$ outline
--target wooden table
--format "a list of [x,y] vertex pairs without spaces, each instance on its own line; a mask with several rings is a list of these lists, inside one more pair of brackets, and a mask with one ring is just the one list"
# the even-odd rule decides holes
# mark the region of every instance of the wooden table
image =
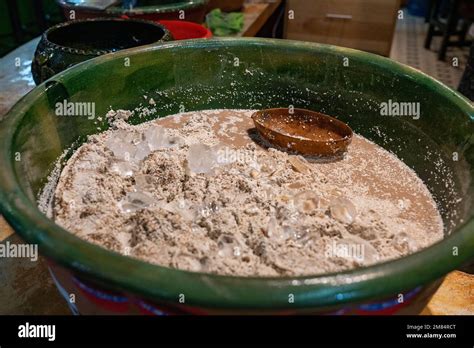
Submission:
[[432,298],[427,306],[421,314],[424,315],[474,315],[474,275],[469,274],[458,271],[454,271],[449,274],[444,281],[441,286]]
[[[44,260],[40,258],[37,262],[21,259],[0,258],[0,314],[64,314],[69,313],[68,308],[53,284]],[[29,67],[38,39],[35,39],[0,59],[0,119],[13,104],[25,94],[34,87]],[[474,276],[456,271],[449,274],[422,314],[431,314],[435,315],[448,314],[474,314]],[[245,9],[247,13],[246,25],[242,34],[246,36],[258,31],[268,18],[278,6],[277,1],[271,4],[257,4],[247,5]],[[0,242],[21,243],[21,239],[0,216]],[[20,59],[20,67],[15,66],[16,57]]]
[[254,37],[260,30],[265,24],[281,3],[281,0],[268,0],[270,1],[260,2],[249,1],[245,3],[242,11],[244,14],[244,26],[242,31],[235,36],[248,37]]

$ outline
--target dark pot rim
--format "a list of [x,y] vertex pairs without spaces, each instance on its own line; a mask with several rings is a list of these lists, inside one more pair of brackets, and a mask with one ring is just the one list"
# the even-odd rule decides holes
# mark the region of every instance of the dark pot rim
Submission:
[[148,6],[136,7],[132,9],[125,9],[119,6],[113,6],[101,11],[91,8],[83,7],[79,7],[73,4],[67,3],[67,0],[57,0],[57,2],[61,7],[72,10],[86,10],[99,13],[103,13],[107,15],[139,15],[150,14],[169,13],[176,12],[182,10],[188,10],[206,6],[209,0],[185,0],[173,3],[162,4],[158,4],[153,6]]
[[144,45],[140,45],[132,48],[136,48],[141,46],[145,46],[173,40],[173,38],[169,30],[163,25],[153,21],[133,18],[129,19],[105,17],[103,18],[97,18],[76,20],[63,22],[49,28],[42,34],[41,42],[55,50],[77,55],[92,56],[99,56],[110,53],[116,52],[119,50],[109,49],[80,49],[61,45],[51,41],[49,37],[52,33],[67,27],[79,25],[92,22],[118,22],[137,23],[147,25],[147,26],[161,29],[163,33],[162,37],[158,40]]
[[[12,227],[29,243],[37,243],[42,253],[59,264],[118,290],[127,291],[152,299],[177,303],[179,294],[186,294],[186,305],[228,309],[235,308],[273,309],[280,308],[323,308],[391,296],[437,280],[474,257],[474,216],[468,219],[451,234],[438,243],[406,257],[348,271],[311,276],[266,278],[260,277],[237,277],[184,271],[156,265],[121,255],[89,243],[63,229],[45,216],[22,189],[14,168],[14,155],[11,144],[28,109],[48,89],[46,81],[34,89],[19,101],[6,115],[0,125],[0,211]],[[468,100],[455,91],[425,74],[417,70],[380,56],[356,50],[320,44],[282,40],[260,39],[224,38],[226,39],[177,41],[160,45],[140,47],[121,51],[86,61],[64,71],[53,77],[58,81],[73,80],[86,69],[93,69],[112,60],[118,60],[151,51],[172,50],[179,52],[189,49],[196,50],[236,48],[264,49],[277,47],[295,52],[321,53],[342,57],[387,69],[396,76],[408,77],[421,86],[432,91],[434,96],[440,95],[464,114],[467,119],[474,120],[474,107]],[[294,295],[294,303],[287,302],[289,294]],[[452,251],[454,247],[458,248],[458,255],[454,256]]]

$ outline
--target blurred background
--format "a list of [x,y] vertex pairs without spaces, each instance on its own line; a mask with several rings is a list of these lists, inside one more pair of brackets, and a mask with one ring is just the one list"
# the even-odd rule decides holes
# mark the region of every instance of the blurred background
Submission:
[[7,0],[0,0],[0,56],[2,56],[24,43],[36,37],[49,27],[65,20],[62,12],[60,8],[54,0],[25,0],[21,1]]
[[[474,1],[469,0],[254,0],[211,0],[202,9],[202,16],[196,15],[190,20],[205,23],[216,36],[253,36],[283,38],[326,43],[359,49],[387,56],[425,72],[454,88],[458,88],[468,61],[472,35],[472,23],[474,16]],[[132,8],[137,10],[168,5],[172,3],[184,4],[190,1],[178,0],[126,0],[122,1],[106,0],[0,0],[0,58],[38,36],[50,26],[67,20],[68,11],[75,9],[75,19],[95,17],[127,15],[131,17],[146,18],[126,10]],[[210,11],[217,8],[225,13],[232,12],[234,16],[223,17]],[[162,16],[149,17],[145,19],[159,20]],[[175,18],[180,19],[177,11]]]

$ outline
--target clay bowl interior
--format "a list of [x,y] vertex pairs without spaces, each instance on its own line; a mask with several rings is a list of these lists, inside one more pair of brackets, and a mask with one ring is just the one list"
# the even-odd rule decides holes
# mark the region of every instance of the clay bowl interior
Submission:
[[[6,116],[0,127],[0,211],[26,242],[38,243],[41,253],[59,264],[111,288],[130,292],[156,301],[173,302],[179,293],[186,293],[187,305],[231,309],[254,308],[262,310],[287,309],[294,311],[316,311],[350,305],[431,284],[474,256],[473,187],[474,145],[472,141],[474,109],[468,101],[450,89],[418,71],[381,57],[353,50],[301,42],[255,39],[221,39],[172,42],[153,47],[136,48],[98,57],[70,68],[37,87],[17,104]],[[135,123],[179,112],[184,107],[186,111],[217,108],[256,109],[293,106],[317,111],[333,116],[348,124],[353,130],[396,154],[424,180],[439,206],[446,228],[447,238],[431,247],[404,258],[347,272],[291,278],[242,278],[187,272],[156,266],[122,256],[82,241],[53,223],[37,209],[36,199],[57,159],[64,150],[78,146],[87,136],[98,132],[97,127],[107,128],[104,121],[91,120],[85,117],[57,117],[54,104],[66,100],[73,102],[95,102],[96,115],[104,115],[112,105],[116,109],[133,109],[141,103],[145,93],[156,101],[158,111],[145,119],[131,119]],[[387,100],[420,103],[421,117],[381,116],[379,106]],[[130,67],[124,67],[123,58],[128,56],[135,63]],[[350,69],[341,64],[346,56],[350,61]],[[294,294],[295,302],[289,305],[288,293]],[[20,153],[22,161],[15,161],[14,153]],[[453,257],[453,247],[459,251]]]

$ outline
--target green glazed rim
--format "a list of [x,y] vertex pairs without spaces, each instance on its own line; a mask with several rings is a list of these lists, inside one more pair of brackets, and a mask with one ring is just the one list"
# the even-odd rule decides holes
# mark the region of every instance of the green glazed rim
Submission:
[[[97,280],[113,288],[138,294],[151,299],[177,303],[179,294],[186,294],[186,304],[213,308],[258,309],[323,308],[391,296],[433,282],[474,257],[474,218],[470,218],[453,233],[441,241],[419,252],[403,258],[353,270],[323,275],[298,277],[250,278],[188,272],[155,265],[127,257],[86,242],[57,225],[40,212],[36,205],[22,190],[13,166],[14,154],[11,145],[18,126],[30,106],[46,91],[43,83],[23,97],[9,112],[0,125],[0,211],[15,230],[29,243],[37,243],[42,253],[61,265]],[[282,49],[342,55],[390,70],[394,75],[407,76],[442,95],[470,118],[474,120],[474,109],[471,103],[457,92],[419,71],[386,58],[361,51],[320,44],[282,40],[226,38],[226,39],[181,41],[129,49],[91,59],[68,69],[53,77],[60,80],[69,76],[76,76],[85,70],[111,60],[121,59],[145,52],[186,48],[202,49],[211,48],[278,47]],[[294,294],[294,303],[288,304],[288,294]],[[453,256],[453,247],[458,247],[458,256]]]

